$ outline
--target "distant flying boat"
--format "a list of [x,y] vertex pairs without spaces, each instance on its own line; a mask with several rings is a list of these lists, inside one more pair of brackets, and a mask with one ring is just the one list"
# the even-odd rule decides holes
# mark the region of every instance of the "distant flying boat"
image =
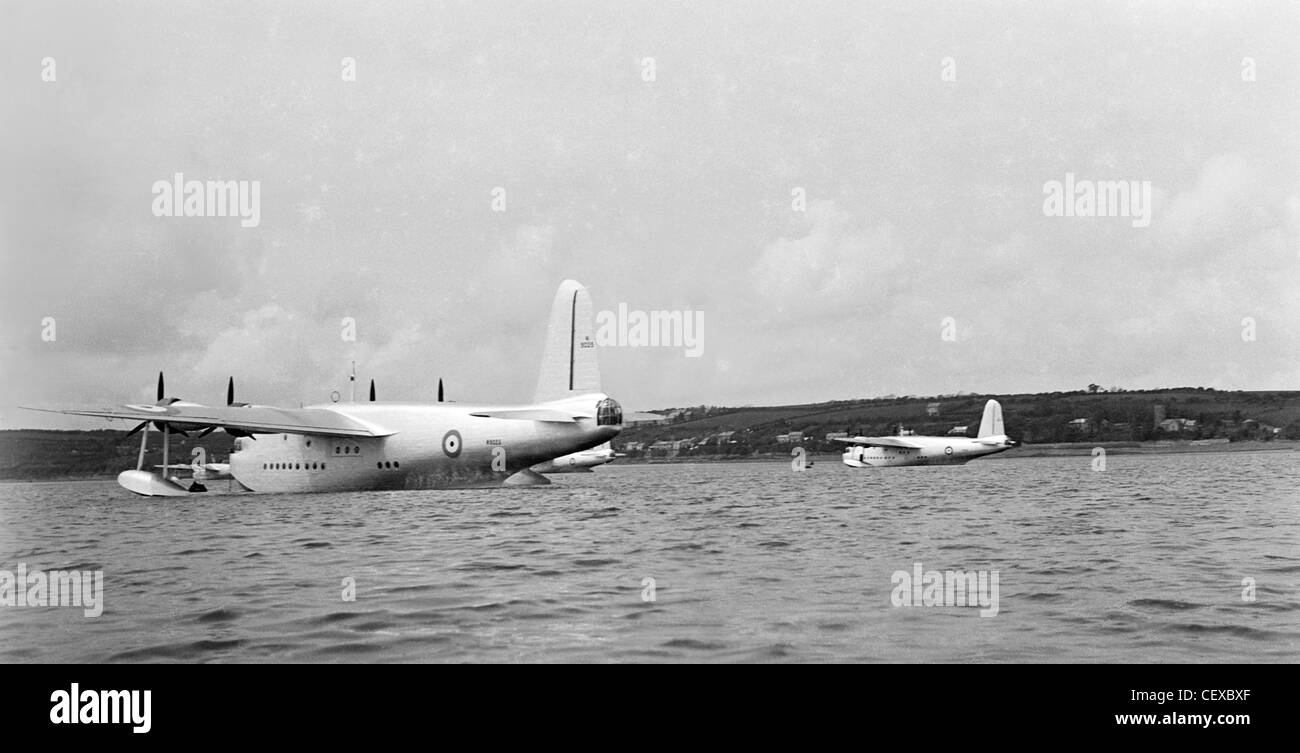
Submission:
[[894,466],[962,464],[979,457],[1003,452],[1020,444],[1006,436],[1000,404],[994,399],[986,403],[977,438],[919,436],[913,435],[895,436],[835,438],[850,445],[841,457],[844,464],[857,468],[871,466],[889,467]]

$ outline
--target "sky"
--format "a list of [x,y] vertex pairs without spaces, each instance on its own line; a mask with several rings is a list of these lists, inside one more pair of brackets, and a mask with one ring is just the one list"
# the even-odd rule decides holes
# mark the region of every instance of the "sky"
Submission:
[[[153,399],[158,370],[166,371],[169,396],[219,404],[232,374],[241,401],[292,406],[327,401],[356,361],[359,386],[375,378],[381,400],[433,400],[439,377],[457,402],[527,402],[533,395],[552,295],[566,277],[586,284],[596,310],[678,311],[704,322],[697,356],[678,346],[601,348],[604,389],[633,411],[687,405],[769,405],[884,396],[1190,386],[1251,390],[1300,388],[1300,5],[1286,2],[614,3],[0,3],[0,428],[99,428],[100,422],[19,411],[16,406],[107,405]],[[251,228],[234,216],[155,216],[155,182],[183,179],[259,182],[259,219]],[[1150,191],[1148,224],[1126,216],[1049,216],[1045,187],[1072,182],[1120,181]]]

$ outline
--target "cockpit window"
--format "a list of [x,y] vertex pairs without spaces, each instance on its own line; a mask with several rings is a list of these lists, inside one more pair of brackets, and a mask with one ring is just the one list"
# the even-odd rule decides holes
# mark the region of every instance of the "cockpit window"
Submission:
[[598,403],[597,408],[597,426],[614,425],[621,425],[623,421],[623,415],[621,407],[618,402],[611,398],[606,398]]

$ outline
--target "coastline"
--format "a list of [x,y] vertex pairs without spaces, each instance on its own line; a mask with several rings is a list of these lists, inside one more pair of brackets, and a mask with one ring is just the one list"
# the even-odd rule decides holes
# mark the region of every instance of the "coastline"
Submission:
[[[1265,441],[1251,440],[1235,442],[1218,442],[1198,443],[1194,440],[1142,442],[1053,443],[1049,444],[1021,446],[1009,451],[989,456],[980,460],[1003,460],[1030,457],[1092,456],[1094,448],[1101,447],[1110,455],[1180,454],[1185,453],[1270,451],[1300,451],[1300,440],[1278,440]],[[620,458],[616,463],[648,465],[688,463],[787,462],[792,458],[778,453],[739,457],[695,456],[687,455],[668,458]],[[805,457],[814,461],[840,461],[839,453],[810,453]]]

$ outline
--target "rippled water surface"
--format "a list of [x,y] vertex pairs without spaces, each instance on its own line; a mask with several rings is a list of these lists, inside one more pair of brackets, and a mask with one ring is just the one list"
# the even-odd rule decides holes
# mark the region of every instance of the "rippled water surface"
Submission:
[[[1015,458],[980,460],[963,467],[854,470],[828,459],[799,474],[786,463],[608,466],[593,473],[557,476],[552,487],[473,491],[348,493],[311,495],[197,495],[176,499],[135,498],[111,481],[0,485],[0,568],[103,570],[105,609],[90,619],[78,608],[0,606],[0,660],[7,662],[266,661],[839,661],[1296,662],[1300,652],[1300,453],[1277,451],[1109,457],[1104,472],[1093,472],[1089,458]],[[893,607],[891,575],[921,562],[925,570],[982,569],[999,571],[999,614],[990,618],[969,607]],[[355,579],[355,601],[343,600],[344,578]],[[1254,601],[1243,600],[1245,578],[1255,579]],[[646,578],[654,578],[654,601],[644,601]]]

